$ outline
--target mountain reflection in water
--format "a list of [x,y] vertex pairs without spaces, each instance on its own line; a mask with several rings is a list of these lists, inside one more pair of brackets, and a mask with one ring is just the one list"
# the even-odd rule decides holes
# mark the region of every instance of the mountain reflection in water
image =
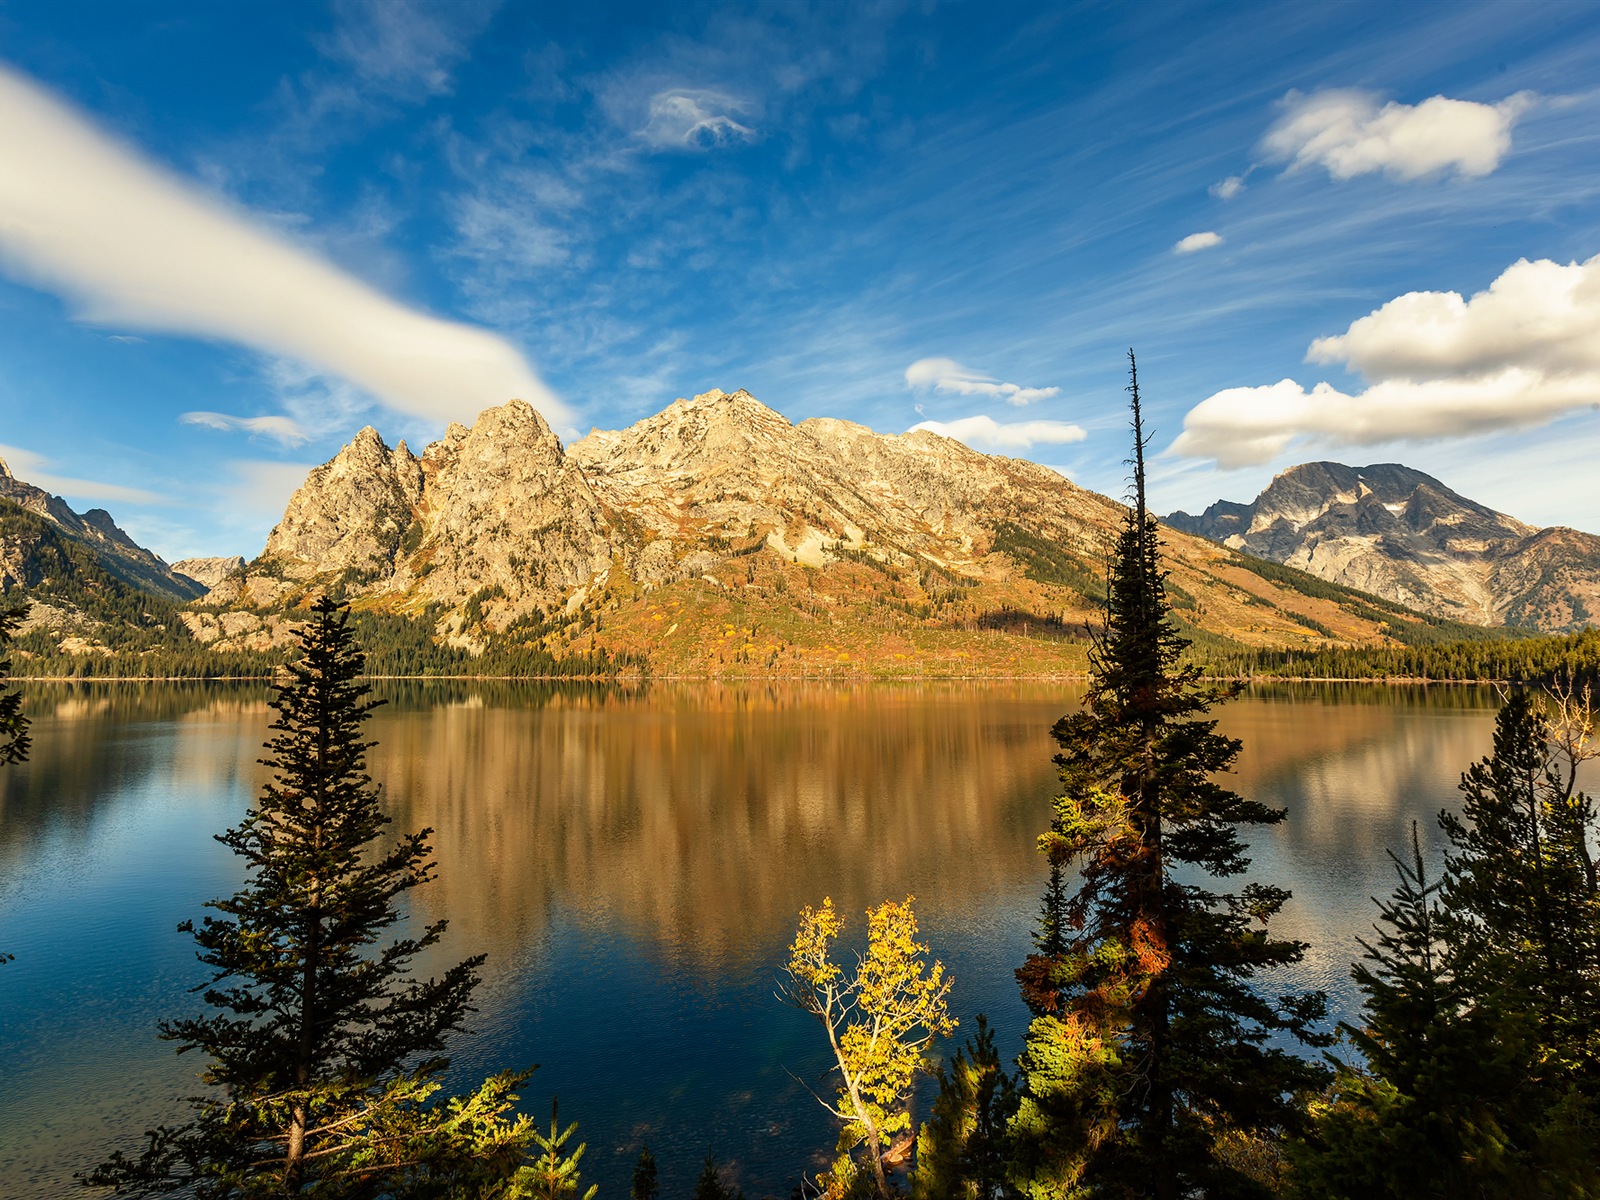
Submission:
[[[666,1191],[687,1192],[705,1150],[714,1149],[752,1194],[786,1194],[798,1171],[832,1148],[831,1128],[790,1072],[816,1087],[826,1063],[814,1027],[770,994],[800,907],[830,894],[858,932],[866,905],[915,893],[924,937],[952,970],[962,1038],[983,1010],[1014,1049],[1025,1020],[1010,973],[1026,952],[1043,875],[1034,847],[1055,784],[1049,726],[1081,696],[1081,687],[1033,684],[895,686],[659,684],[646,689],[474,682],[380,682],[370,763],[400,830],[433,826],[439,880],[415,895],[416,916],[452,922],[439,962],[488,951],[475,1036],[456,1045],[462,1081],[502,1066],[543,1063],[525,1093],[535,1113],[557,1092],[590,1146],[584,1165],[606,1196],[624,1196],[634,1154],[646,1140],[661,1158]],[[0,1177],[17,1197],[78,1195],[69,1178],[116,1139],[177,1115],[197,1064],[154,1039],[155,1020],[196,1006],[186,990],[204,978],[176,924],[237,884],[236,863],[210,836],[238,820],[261,783],[268,689],[252,685],[31,686],[26,695],[36,734],[33,762],[0,772],[0,946],[19,957],[0,971],[0,1053],[13,1066],[0,1101]],[[1329,987],[1337,1007],[1349,1005],[1348,964],[1393,876],[1383,849],[1402,845],[1415,818],[1436,845],[1435,812],[1455,802],[1459,772],[1489,748],[1495,697],[1487,689],[1262,688],[1220,711],[1223,730],[1245,741],[1235,786],[1291,813],[1284,825],[1254,833],[1255,875],[1295,889],[1279,931],[1312,944],[1294,985]]]

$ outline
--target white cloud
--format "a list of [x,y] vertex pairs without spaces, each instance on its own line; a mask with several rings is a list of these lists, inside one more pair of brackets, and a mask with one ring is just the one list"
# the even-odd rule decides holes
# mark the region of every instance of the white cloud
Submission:
[[401,411],[435,420],[470,418],[483,408],[518,396],[537,406],[550,421],[571,418],[512,345],[485,330],[435,318],[398,304],[370,287],[232,212],[115,143],[21,76],[0,70],[0,245],[0,259],[10,271],[76,301],[81,319],[96,323],[217,338],[310,364],[350,381]]
[[982,396],[1005,400],[1009,404],[1019,407],[1059,394],[1059,387],[1035,388],[1000,381],[994,377],[964,366],[949,358],[924,358],[913,363],[905,370],[904,377],[908,386],[915,389],[930,387],[964,396]]
[[1324,382],[1308,390],[1289,378],[1268,386],[1227,389],[1193,407],[1172,449],[1179,454],[1214,459],[1224,467],[1266,463],[1300,439],[1335,445],[1371,445],[1392,441],[1446,438],[1541,425],[1572,411],[1600,405],[1600,257],[1578,264],[1520,260],[1501,274],[1487,290],[1467,299],[1455,292],[1416,292],[1401,296],[1351,324],[1344,334],[1315,340],[1307,361],[1343,364],[1369,381],[1365,390],[1349,395]]
[[1039,444],[1058,445],[1082,441],[1088,434],[1078,425],[1065,422],[1041,420],[1012,423],[999,423],[984,414],[945,422],[929,420],[914,425],[908,432],[928,431],[960,441],[976,449],[992,451],[999,450],[1026,451]]
[[227,414],[205,411],[194,411],[180,414],[180,423],[190,424],[225,432],[240,432],[271,437],[286,445],[298,444],[309,440],[309,435],[294,419],[284,416],[239,417]]
[[1461,177],[1479,177],[1493,172],[1511,148],[1511,128],[1535,103],[1534,93],[1520,92],[1494,105],[1435,96],[1417,105],[1380,103],[1378,95],[1353,88],[1304,94],[1292,91],[1282,100],[1283,114],[1263,138],[1263,149],[1273,160],[1289,162],[1291,170],[1320,164],[1337,180],[1380,171],[1407,182],[1452,171]]
[[452,69],[466,56],[471,40],[481,33],[497,7],[495,0],[453,0],[448,4],[428,4],[413,0],[336,0],[334,8],[338,24],[331,34],[318,40],[319,49],[329,57],[348,64],[368,88],[375,87],[393,95],[417,100],[450,92]]
[[1232,199],[1246,188],[1246,178],[1242,175],[1231,176],[1212,185],[1208,190],[1213,197],[1226,201]]
[[76,500],[98,500],[142,504],[169,504],[166,498],[143,489],[56,475],[48,469],[52,460],[20,447],[0,445],[0,457],[17,479],[58,495]]
[[748,106],[736,98],[714,90],[674,88],[656,93],[649,102],[647,123],[637,134],[644,141],[657,148],[690,149],[704,150],[738,141],[750,142],[756,138],[756,130],[734,119],[734,115],[745,116]]
[[1184,255],[1211,248],[1222,244],[1224,240],[1222,236],[1213,231],[1204,231],[1185,236],[1172,247],[1173,254]]

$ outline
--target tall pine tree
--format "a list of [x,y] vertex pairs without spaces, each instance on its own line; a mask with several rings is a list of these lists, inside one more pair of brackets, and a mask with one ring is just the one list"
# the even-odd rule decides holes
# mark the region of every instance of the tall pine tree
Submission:
[[1309,1135],[1293,1149],[1295,1194],[1299,1200],[1453,1200],[1457,1197],[1504,1198],[1540,1195],[1537,1179],[1516,1149],[1525,1059],[1532,1023],[1525,1015],[1473,1000],[1456,973],[1457,953],[1446,937],[1451,922],[1440,901],[1441,879],[1429,880],[1415,823],[1410,854],[1405,860],[1390,852],[1399,880],[1389,901],[1381,902],[1376,941],[1361,940],[1364,958],[1351,972],[1364,997],[1361,1025],[1340,1025],[1364,1062],[1340,1065],[1331,1093],[1312,1104],[1314,1123]]
[[[7,690],[12,665],[10,657],[2,657],[0,661],[0,765],[20,763],[27,760],[31,742],[28,732],[28,720],[22,708],[21,693]],[[29,610],[25,601],[5,609],[0,609],[0,654],[5,652]],[[13,960],[14,956],[0,951],[0,965]]]
[[[1033,1017],[1021,1060],[1020,1107],[1012,1122],[1013,1185],[1030,1198],[1247,1196],[1255,1185],[1225,1147],[1240,1137],[1270,1137],[1297,1124],[1296,1094],[1324,1079],[1321,1069],[1290,1051],[1288,1042],[1326,1043],[1312,1028],[1325,1009],[1321,994],[1265,996],[1260,973],[1300,961],[1304,945],[1268,936],[1267,925],[1289,896],[1283,889],[1253,882],[1229,894],[1207,889],[1206,878],[1238,877],[1249,868],[1240,828],[1275,824],[1286,815],[1225,789],[1214,777],[1232,767],[1241,743],[1217,733],[1208,711],[1229,693],[1204,683],[1182,657],[1188,645],[1170,618],[1157,526],[1146,505],[1143,425],[1136,364],[1129,351],[1134,496],[1109,572],[1106,624],[1091,653],[1091,679],[1083,709],[1060,720],[1053,729],[1063,790],[1041,845],[1059,885],[1052,889],[1036,950],[1017,975]],[[1056,870],[1077,867],[1077,890],[1066,893]]]
[[427,829],[382,845],[388,820],[366,768],[363,724],[374,707],[345,611],[324,598],[301,633],[301,656],[271,704],[277,715],[263,764],[275,773],[247,818],[218,838],[246,862],[248,880],[235,895],[208,904],[222,915],[186,924],[213,975],[204,997],[215,1013],[162,1023],[161,1035],[209,1059],[202,1078],[215,1090],[195,1100],[190,1123],[153,1130],[143,1155],[116,1155],[86,1179],[130,1196],[191,1195],[202,1198],[303,1195],[320,1197],[476,1196],[512,1175],[534,1131],[525,1118],[508,1119],[519,1075],[495,1075],[474,1094],[438,1101],[445,1038],[462,1027],[482,956],[470,958],[432,980],[410,976],[410,961],[440,940],[446,922],[432,923],[414,937],[396,933],[404,894],[433,877]]
[[[12,667],[12,659],[7,655],[0,658],[0,765],[20,763],[26,761],[30,748],[29,723],[22,707],[21,693],[6,690]],[[26,616],[29,606],[28,602],[24,601],[5,609],[0,609],[0,655],[5,653]]]
[[1480,996],[1510,989],[1539,1023],[1540,1073],[1581,1083],[1591,1099],[1600,1093],[1600,891],[1596,888],[1592,846],[1596,835],[1594,805],[1577,787],[1577,761],[1563,749],[1547,715],[1534,695],[1524,691],[1510,696],[1497,717],[1493,753],[1463,774],[1461,814],[1441,813],[1440,823],[1452,845],[1444,884],[1453,941],[1460,947],[1462,973]]

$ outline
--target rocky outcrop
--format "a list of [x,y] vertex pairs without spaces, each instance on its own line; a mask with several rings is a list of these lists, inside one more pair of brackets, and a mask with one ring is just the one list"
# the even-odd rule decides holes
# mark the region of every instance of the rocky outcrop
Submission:
[[208,590],[214,588],[230,576],[241,571],[246,565],[243,556],[230,556],[189,558],[173,563],[170,570],[191,580]]
[[287,578],[303,580],[325,571],[349,572],[361,577],[380,578],[392,572],[401,536],[412,522],[422,491],[422,466],[403,441],[391,450],[372,426],[366,426],[334,459],[311,472],[306,482],[293,494],[281,522],[271,531],[264,554]]
[[[113,520],[107,511],[96,508],[79,515],[60,498],[15,477],[0,459],[0,501],[10,502],[50,523],[74,542],[88,549],[107,574],[132,587],[183,602],[201,596],[206,589],[194,580],[176,573],[156,554],[136,544]],[[30,548],[19,540],[0,557],[0,589],[32,583],[24,566]]]
[[1538,529],[1463,497],[1430,476],[1395,463],[1355,468],[1321,461],[1284,470],[1250,505],[1219,501],[1197,517],[1180,511],[1165,518],[1168,525],[1436,615],[1482,625],[1515,625],[1558,632],[1583,627],[1600,614],[1600,538],[1568,528]]

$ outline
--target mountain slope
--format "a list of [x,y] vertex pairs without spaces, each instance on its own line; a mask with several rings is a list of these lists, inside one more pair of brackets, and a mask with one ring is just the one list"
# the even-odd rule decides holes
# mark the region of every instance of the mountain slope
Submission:
[[[4,461],[0,459],[0,499],[41,518],[68,539],[84,547],[106,573],[129,586],[177,601],[188,601],[204,594],[205,588],[192,579],[175,574],[160,557],[134,543],[104,509],[91,509],[80,515],[59,498],[14,477]],[[24,525],[16,525],[0,548],[0,591],[37,582],[41,577],[39,563],[31,561],[36,544],[24,535]],[[42,528],[26,525],[27,531]]]
[[1600,537],[1565,528],[1538,529],[1467,499],[1430,476],[1395,463],[1356,468],[1318,461],[1285,470],[1250,505],[1219,500],[1198,516],[1176,511],[1164,520],[1173,527],[1446,618],[1484,625],[1518,625],[1556,632],[1585,627],[1600,610]]
[[[930,432],[886,436],[844,420],[816,419],[794,424],[745,393],[713,391],[682,401],[622,431],[596,431],[565,449],[534,409],[518,401],[484,411],[470,429],[456,424],[419,458],[367,428],[298,490],[261,556],[207,595],[207,609],[185,617],[196,636],[221,649],[263,647],[290,610],[321,589],[341,591],[362,609],[423,618],[442,641],[476,651],[510,646],[545,655],[608,654],[651,663],[658,673],[980,672],[1035,673],[1079,670],[1103,600],[1101,565],[1123,518],[1124,508],[1034,463],[983,454]],[[1438,623],[1287,571],[1269,577],[1235,552],[1174,531],[1167,538],[1175,614],[1198,638],[1261,646],[1372,643],[1432,636]]]

